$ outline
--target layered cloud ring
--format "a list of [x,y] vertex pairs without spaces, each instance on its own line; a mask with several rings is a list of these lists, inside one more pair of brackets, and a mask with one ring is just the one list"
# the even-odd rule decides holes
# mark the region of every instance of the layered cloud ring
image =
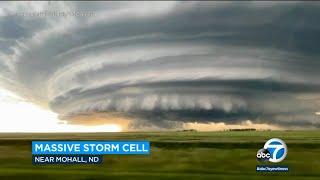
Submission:
[[159,126],[165,126],[167,122],[223,122],[229,124],[236,124],[246,120],[274,125],[287,126],[320,127],[320,122],[317,113],[320,109],[320,64],[319,57],[320,25],[317,20],[320,18],[319,3],[303,2],[252,2],[248,3],[222,2],[76,2],[11,3],[5,2],[0,5],[0,80],[2,86],[41,106],[46,106],[58,114],[60,118],[71,122],[78,116],[88,116],[87,120],[96,113],[116,114],[131,118],[133,123],[146,122]]

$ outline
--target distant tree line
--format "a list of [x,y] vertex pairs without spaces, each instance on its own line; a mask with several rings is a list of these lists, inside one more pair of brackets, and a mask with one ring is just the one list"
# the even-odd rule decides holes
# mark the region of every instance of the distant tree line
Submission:
[[245,128],[241,129],[230,129],[227,131],[256,131],[256,129],[254,128]]

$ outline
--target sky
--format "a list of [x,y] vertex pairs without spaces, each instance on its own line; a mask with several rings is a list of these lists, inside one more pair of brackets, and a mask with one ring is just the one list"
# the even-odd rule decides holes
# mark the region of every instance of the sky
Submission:
[[172,1],[150,2],[44,2],[30,2],[0,2],[0,131],[7,132],[36,131],[54,132],[59,131],[94,131],[149,130],[157,129],[166,130],[186,128],[193,128],[201,130],[215,130],[233,128],[295,129],[314,129],[320,127],[320,73],[319,68],[320,42],[320,2],[208,2]]

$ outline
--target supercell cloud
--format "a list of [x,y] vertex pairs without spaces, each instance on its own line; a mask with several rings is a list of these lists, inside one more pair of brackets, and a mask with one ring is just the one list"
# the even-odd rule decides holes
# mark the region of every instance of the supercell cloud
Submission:
[[60,118],[76,124],[76,118],[85,116],[88,122],[97,114],[115,115],[130,118],[134,127],[149,124],[161,127],[170,127],[189,122],[237,124],[247,120],[258,123],[290,127],[320,127],[320,122],[317,113],[320,109],[320,44],[320,2],[175,2],[5,2],[0,2],[0,86],[9,90],[41,106],[46,107],[59,114]]

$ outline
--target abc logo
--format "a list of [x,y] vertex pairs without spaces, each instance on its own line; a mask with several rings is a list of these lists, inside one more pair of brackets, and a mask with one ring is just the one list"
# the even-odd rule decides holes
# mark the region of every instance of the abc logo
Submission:
[[261,162],[265,162],[269,161],[270,157],[270,154],[268,150],[266,149],[260,149],[257,153],[257,160]]
[[263,149],[260,149],[257,153],[257,160],[261,162],[271,162],[275,163],[280,162],[285,159],[287,152],[287,147],[284,141],[280,140],[282,139],[273,138],[273,139],[268,140],[265,144]]

